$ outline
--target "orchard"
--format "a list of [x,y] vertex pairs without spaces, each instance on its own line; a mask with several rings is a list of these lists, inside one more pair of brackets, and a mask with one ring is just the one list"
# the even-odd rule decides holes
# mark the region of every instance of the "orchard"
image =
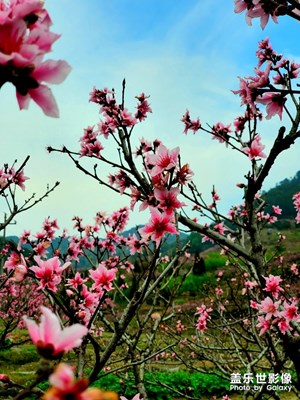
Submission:
[[[253,68],[246,77],[240,77],[229,96],[238,96],[241,106],[231,123],[206,121],[206,115],[194,115],[186,108],[177,118],[182,124],[181,141],[191,135],[199,136],[199,153],[206,151],[200,144],[201,135],[210,135],[217,149],[230,150],[246,162],[247,170],[241,171],[240,182],[226,182],[228,187],[237,186],[240,192],[240,201],[225,212],[221,211],[222,196],[212,181],[210,197],[205,197],[196,181],[197,167],[193,168],[179,146],[141,136],[140,128],[156,112],[149,93],[137,92],[134,99],[128,99],[126,76],[117,89],[106,87],[86,88],[91,107],[97,107],[99,119],[90,123],[72,145],[47,145],[48,157],[59,155],[81,173],[82,180],[92,179],[99,194],[105,187],[111,191],[111,202],[120,197],[126,205],[111,212],[95,210],[93,219],[85,224],[85,215],[73,216],[73,231],[61,230],[56,216],[46,216],[39,231],[33,233],[29,225],[15,242],[3,239],[1,243],[0,308],[0,356],[9,361],[16,349],[34,348],[34,370],[27,382],[16,380],[7,369],[0,372],[0,394],[12,399],[78,400],[231,399],[297,399],[300,393],[300,366],[299,259],[291,260],[285,250],[287,235],[277,231],[266,240],[267,233],[275,225],[283,211],[277,204],[269,203],[263,193],[266,180],[282,154],[291,151],[300,136],[300,95],[299,82],[300,64],[273,47],[271,37],[260,40],[253,58]],[[0,86],[14,86],[19,109],[31,113],[31,103],[35,102],[47,118],[59,118],[59,109],[52,91],[52,84],[63,85],[72,69],[67,61],[47,59],[55,42],[64,39],[52,31],[52,21],[45,2],[38,0],[0,0]],[[22,203],[19,193],[27,190],[27,167],[31,160],[29,156],[10,165],[4,159],[0,171],[0,190],[5,218],[0,227],[2,233],[25,212],[29,213],[55,195],[59,182],[52,184],[38,197],[30,194]],[[297,0],[235,0],[229,7],[250,26],[259,21],[262,30],[270,24],[288,20],[299,32],[300,4]],[[181,240],[181,233],[192,236],[221,254],[222,267],[215,268],[208,282],[201,276],[205,268],[191,251],[192,240]],[[300,187],[289,200],[294,206],[295,233],[300,222]],[[184,291],[197,269],[199,274],[193,299]],[[139,211],[141,224],[130,230],[130,215]],[[270,127],[271,146],[266,146],[262,126]],[[106,148],[113,149],[115,156],[107,156]],[[32,130],[38,129],[32,119]]]

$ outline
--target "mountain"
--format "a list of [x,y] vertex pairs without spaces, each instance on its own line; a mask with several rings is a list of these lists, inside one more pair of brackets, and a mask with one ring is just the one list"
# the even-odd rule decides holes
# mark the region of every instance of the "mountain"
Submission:
[[[294,220],[296,215],[292,197],[296,193],[300,191],[300,171],[298,171],[293,178],[287,178],[276,184],[276,186],[267,191],[263,192],[262,197],[268,203],[267,212],[272,212],[272,205],[279,206],[282,210],[282,214],[277,216],[279,220],[276,224],[279,229],[288,228],[292,225],[289,220]],[[177,247],[181,248],[189,239],[190,243],[189,252],[193,254],[199,253],[214,245],[209,242],[202,243],[202,237],[199,233],[193,232],[189,234],[180,232],[179,237],[172,235],[168,236],[162,246],[162,254],[174,255]],[[61,240],[57,238],[55,238],[53,244],[55,249],[58,245],[62,253],[65,253],[68,247],[68,241],[66,238]],[[137,234],[137,229],[142,227],[144,225],[138,225],[127,230],[122,233],[125,238],[133,234]],[[6,237],[6,242],[9,241],[17,246],[19,239],[17,236],[10,236]],[[87,260],[80,256],[79,268],[87,268]],[[29,245],[24,245],[25,250]],[[53,256],[50,252],[49,257]]]
[[282,210],[282,214],[277,216],[279,220],[294,220],[296,216],[296,212],[294,207],[292,198],[294,194],[300,191],[300,170],[295,175],[295,176],[289,179],[287,178],[280,182],[273,188],[267,191],[262,194],[262,198],[267,201],[269,205],[266,212],[271,212],[272,210],[271,205],[279,206]]

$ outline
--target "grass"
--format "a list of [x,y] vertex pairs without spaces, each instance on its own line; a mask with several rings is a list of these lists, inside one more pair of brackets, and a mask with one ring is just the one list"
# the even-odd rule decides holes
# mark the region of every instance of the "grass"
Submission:
[[28,384],[28,382],[34,379],[36,371],[37,371],[39,364],[40,357],[37,352],[35,346],[31,344],[25,344],[13,347],[8,350],[0,350],[0,369],[1,373],[5,373],[14,381],[22,385]]

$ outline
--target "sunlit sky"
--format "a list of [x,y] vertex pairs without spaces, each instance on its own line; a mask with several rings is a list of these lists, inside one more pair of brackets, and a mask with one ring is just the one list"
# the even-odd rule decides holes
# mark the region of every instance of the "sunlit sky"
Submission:
[[[13,86],[6,85],[1,89],[0,98],[2,143],[0,148],[1,164],[11,163],[16,159],[20,162],[28,155],[32,156],[24,172],[31,179],[27,181],[25,199],[33,193],[42,195],[47,186],[58,180],[61,184],[54,193],[37,206],[16,218],[16,225],[7,227],[7,234],[20,234],[25,228],[37,233],[45,217],[57,218],[60,227],[72,228],[71,216],[78,215],[83,217],[85,223],[93,223],[93,218],[97,211],[111,211],[129,203],[128,199],[107,190],[78,171],[67,157],[60,153],[47,154],[45,146],[60,147],[64,144],[71,149],[78,150],[80,137],[85,126],[97,124],[99,117],[97,106],[89,102],[89,94],[93,87],[115,88],[117,96],[121,94],[122,79],[126,77],[126,96],[128,108],[134,110],[135,96],[143,92],[150,95],[150,101],[153,112],[146,121],[135,128],[135,144],[142,136],[150,140],[159,137],[169,148],[180,146],[182,162],[189,162],[201,193],[208,196],[214,183],[222,201],[221,209],[225,212],[230,206],[241,202],[241,191],[234,185],[242,180],[249,165],[248,160],[226,148],[203,133],[185,136],[180,120],[186,109],[190,110],[192,117],[200,116],[202,124],[221,121],[227,124],[242,112],[239,98],[231,93],[231,89],[238,89],[237,76],[251,76],[256,63],[255,53],[258,41],[268,36],[277,51],[300,61],[299,37],[300,24],[288,18],[281,18],[277,26],[271,21],[263,32],[256,20],[252,27],[246,26],[244,15],[236,15],[233,11],[233,1],[213,2],[209,0],[112,0],[108,1],[96,0],[46,0],[45,5],[53,21],[52,31],[63,35],[53,46],[53,52],[47,58],[68,60],[73,70],[64,83],[52,88],[60,109],[60,119],[53,119],[45,116],[32,101],[28,111],[19,112]],[[285,178],[293,176],[299,169],[299,143],[288,154],[280,157],[277,164],[266,181],[266,190]],[[280,120],[276,117],[262,128],[262,141],[268,148],[280,125]],[[103,139],[104,154],[112,158],[116,157],[112,143]],[[149,215],[134,213],[130,225],[147,222]],[[4,217],[5,206],[1,203],[0,219]],[[107,176],[108,170],[103,167],[103,177]]]

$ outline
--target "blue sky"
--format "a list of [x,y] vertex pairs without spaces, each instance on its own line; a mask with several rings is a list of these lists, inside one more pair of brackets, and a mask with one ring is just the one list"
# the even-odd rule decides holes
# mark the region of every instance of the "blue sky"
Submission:
[[[142,92],[149,94],[153,113],[145,123],[135,128],[136,141],[143,136],[150,139],[161,138],[168,147],[180,146],[183,161],[191,163],[200,192],[208,195],[214,183],[223,201],[223,211],[227,210],[230,206],[241,202],[240,193],[234,184],[242,180],[248,166],[246,158],[236,155],[203,133],[189,136],[183,136],[180,119],[187,108],[204,123],[230,122],[241,113],[239,98],[229,91],[238,87],[237,76],[251,75],[256,64],[255,53],[258,41],[268,36],[276,50],[300,61],[299,41],[300,25],[295,21],[285,18],[280,19],[278,26],[271,21],[263,32],[259,26],[259,21],[254,21],[252,28],[246,25],[244,15],[233,14],[233,1],[217,2],[222,5],[212,7],[212,0],[187,0],[183,1],[165,0],[85,0],[46,0],[45,5],[53,20],[53,31],[62,35],[53,47],[53,52],[48,58],[68,60],[73,69],[66,81],[61,85],[52,87],[60,109],[61,117],[57,120],[45,117],[39,108],[32,103],[27,111],[19,112],[13,88],[6,85],[0,92],[0,101],[4,141],[0,149],[2,162],[12,163],[16,158],[20,161],[30,154],[31,158],[25,173],[29,176],[25,198],[33,192],[41,194],[48,184],[59,180],[62,184],[50,197],[30,211],[17,218],[17,225],[8,228],[8,233],[19,233],[28,228],[36,233],[45,217],[57,217],[60,226],[70,228],[72,215],[81,215],[86,223],[91,223],[96,212],[102,210],[111,211],[127,203],[127,199],[109,192],[84,176],[61,154],[46,154],[45,146],[59,147],[64,144],[75,150],[79,149],[78,140],[86,126],[96,124],[99,118],[97,107],[88,102],[89,94],[93,86],[114,88],[120,95],[122,78],[126,78],[127,85],[126,96],[128,108],[135,106],[134,96]],[[286,156],[282,156],[266,182],[266,189],[286,177],[293,176],[299,168],[299,144]],[[262,128],[262,142],[268,146],[276,134],[280,121],[274,117],[270,123]],[[117,157],[110,142],[103,141],[107,155],[112,158]],[[134,214],[132,223],[143,222],[148,219],[148,215]],[[104,169],[104,177],[109,173]]]

